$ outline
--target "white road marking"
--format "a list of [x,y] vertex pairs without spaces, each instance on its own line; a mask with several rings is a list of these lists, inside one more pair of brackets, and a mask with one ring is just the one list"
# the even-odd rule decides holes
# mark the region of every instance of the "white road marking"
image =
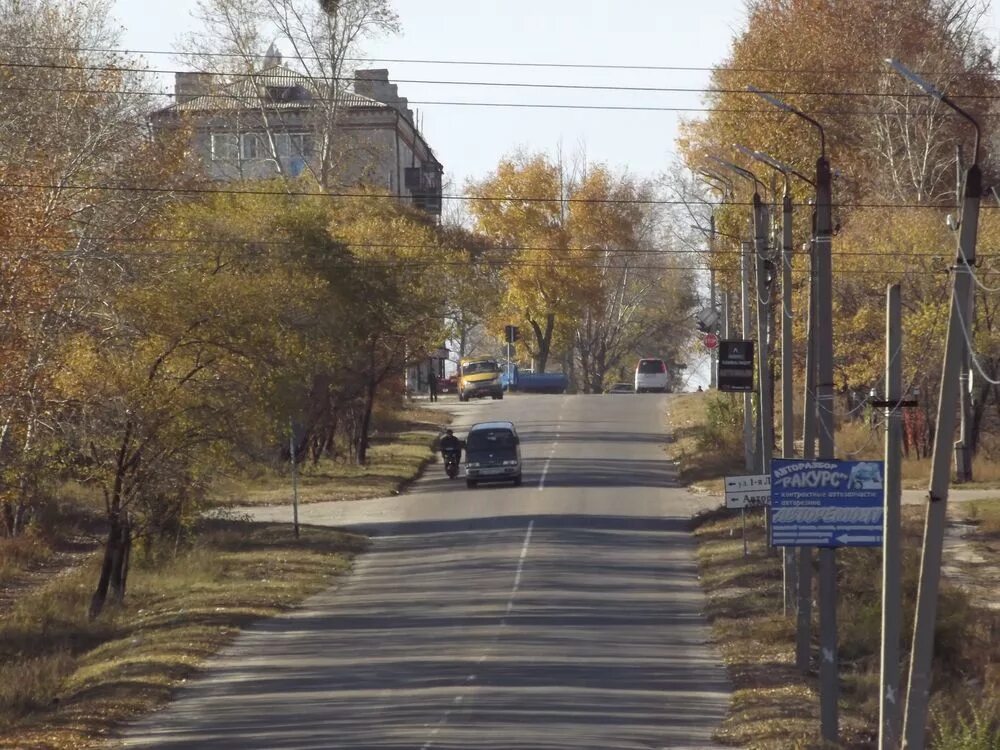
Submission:
[[543,468],[538,487],[539,491],[544,490],[545,480],[558,443],[560,433],[557,432],[548,457]]
[[[490,644],[488,649],[497,643],[500,633],[507,625],[506,617],[511,613],[516,595],[519,589],[525,561],[529,547],[533,530],[534,520],[532,519],[529,523],[520,554],[512,588],[508,599],[505,616],[499,623],[500,628]],[[442,716],[435,728],[431,732],[431,737],[421,746],[421,750],[430,750],[433,746],[442,726],[446,724],[453,710],[449,708]],[[462,704],[464,695],[458,695],[453,698],[452,705]],[[477,675],[474,673],[467,676],[465,682],[468,683],[477,680]],[[487,653],[479,655],[476,661],[481,665],[487,658]],[[428,727],[429,723],[423,726]]]

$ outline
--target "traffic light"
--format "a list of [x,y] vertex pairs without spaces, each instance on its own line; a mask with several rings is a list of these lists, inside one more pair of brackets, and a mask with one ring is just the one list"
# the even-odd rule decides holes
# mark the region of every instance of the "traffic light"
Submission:
[[505,328],[505,339],[507,343],[513,343],[520,339],[519,328],[513,325],[506,325]]

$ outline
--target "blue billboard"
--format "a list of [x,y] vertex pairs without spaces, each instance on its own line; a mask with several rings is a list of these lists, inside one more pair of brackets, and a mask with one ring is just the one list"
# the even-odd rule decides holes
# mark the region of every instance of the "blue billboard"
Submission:
[[773,459],[771,475],[771,546],[809,546],[830,547],[853,546],[881,546],[883,537],[884,461],[860,461]]

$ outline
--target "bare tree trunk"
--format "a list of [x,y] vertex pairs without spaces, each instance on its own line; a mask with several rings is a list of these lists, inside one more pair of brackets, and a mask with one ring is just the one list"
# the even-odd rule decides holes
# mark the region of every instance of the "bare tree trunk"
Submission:
[[367,454],[369,439],[369,434],[376,390],[376,385],[374,374],[371,374],[367,385],[363,411],[357,444],[357,464],[362,465],[367,464]]

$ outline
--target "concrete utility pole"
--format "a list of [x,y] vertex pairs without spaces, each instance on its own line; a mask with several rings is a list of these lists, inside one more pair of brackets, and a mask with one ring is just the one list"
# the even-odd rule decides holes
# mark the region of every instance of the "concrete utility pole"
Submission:
[[972,268],[975,262],[979,214],[982,191],[982,176],[978,164],[981,134],[977,121],[935,87],[914,74],[898,61],[887,60],[891,67],[971,123],[975,130],[974,161],[966,172],[957,258],[954,266],[948,331],[945,348],[923,545],[903,732],[903,747],[909,750],[923,750],[926,744],[926,725],[931,676],[937,601],[939,590],[951,462],[960,371],[968,333],[966,322],[974,289]]
[[879,750],[899,750],[900,740],[901,699],[899,686],[900,678],[901,598],[901,530],[900,525],[902,442],[901,402],[902,398],[902,345],[900,284],[887,286],[886,359],[886,414],[883,545],[882,628],[880,694]]
[[[972,376],[971,348],[964,342],[959,381],[959,438],[955,445],[955,473],[956,483],[973,482],[972,440],[971,436],[972,418],[971,388]],[[961,209],[963,177],[961,147],[956,144],[956,199]],[[972,335],[972,323],[975,313],[975,293],[970,296],[968,315],[964,316],[969,342]]]
[[[717,347],[709,350],[710,356],[710,389],[717,390]],[[710,271],[710,308],[713,313],[717,312],[716,283],[714,266]],[[710,223],[709,246],[710,255],[714,260],[715,248],[716,223],[714,210],[710,216]]]
[[[748,85],[748,90],[757,94],[773,105],[804,120],[817,129],[820,137],[820,155],[816,163],[816,201],[813,250],[814,292],[810,313],[810,323],[815,326],[815,335],[810,350],[816,361],[816,397],[819,458],[834,460],[834,426],[832,296],[832,174],[825,150],[825,131],[818,121],[767,93]],[[835,745],[838,741],[838,659],[836,613],[836,562],[835,547],[820,548],[820,701],[821,739]]]
[[[817,283],[817,325],[816,334],[818,434],[820,459],[835,459],[834,428],[832,293],[832,172],[824,150],[816,165],[816,240],[815,244]],[[836,550],[832,547],[821,547],[820,552],[820,647],[821,735],[824,740],[833,743],[838,742],[838,702],[839,696],[837,627]]]
[[[751,325],[749,278],[750,271],[749,258],[751,242],[743,242],[741,256],[742,331],[745,340],[752,339]],[[752,393],[746,392],[744,396],[744,453],[746,470],[749,472],[760,466],[754,451],[754,435],[760,435],[760,430],[754,430],[752,422]],[[750,181],[754,192],[755,198],[751,213],[751,227],[755,229],[756,221],[754,210],[759,200],[757,186],[761,184],[757,177],[750,171],[732,162],[721,159],[715,156],[709,158],[734,173]],[[760,352],[755,355],[760,358]]]
[[[750,315],[749,264],[750,242],[741,242],[741,334],[744,340],[749,340],[753,337],[750,328]],[[746,391],[743,395],[743,429],[745,468],[749,473],[754,470],[753,434],[754,432],[752,420],[752,393]]]
[[770,346],[768,331],[770,293],[767,278],[767,266],[769,251],[768,235],[770,223],[768,206],[762,201],[759,193],[754,192],[753,199],[757,293],[756,308],[757,312],[758,360],[758,401],[760,429],[760,444],[758,474],[770,474],[774,441],[773,406],[771,402],[770,377]]

